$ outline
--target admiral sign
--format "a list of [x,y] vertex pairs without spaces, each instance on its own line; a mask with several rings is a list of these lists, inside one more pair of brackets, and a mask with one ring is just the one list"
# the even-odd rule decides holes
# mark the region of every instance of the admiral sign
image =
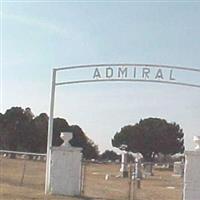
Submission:
[[97,67],[93,70],[93,79],[128,79],[155,80],[155,81],[158,80],[175,81],[176,79],[176,77],[173,69],[167,69],[157,68],[157,69],[149,67],[144,67],[140,68],[136,67],[126,67],[122,66],[114,67],[109,67],[109,66],[102,69]]
[[58,81],[55,81],[55,85],[59,85],[80,83],[103,82],[114,81],[123,82],[121,81],[138,82],[161,83],[178,85],[195,87],[200,88],[200,68],[192,68],[172,66],[165,65],[129,64],[111,64],[107,65],[103,64],[101,65],[85,65],[79,66],[63,67],[54,69],[55,73],[57,72],[61,72],[65,71],[67,76],[64,75],[62,79],[57,78]]

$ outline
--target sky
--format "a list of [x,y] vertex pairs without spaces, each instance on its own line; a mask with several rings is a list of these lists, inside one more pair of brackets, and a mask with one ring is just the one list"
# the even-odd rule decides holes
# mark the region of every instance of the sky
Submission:
[[[116,63],[134,63],[163,64],[196,68],[200,69],[199,61],[200,49],[200,28],[199,24],[200,18],[200,2],[178,1],[173,2],[137,1],[72,1],[2,1],[1,6],[1,108],[3,113],[12,106],[30,107],[35,115],[45,112],[49,114],[49,107],[50,89],[52,69],[55,67],[87,64]],[[78,124],[86,134],[90,138],[99,146],[100,151],[107,149],[112,149],[111,140],[115,134],[125,125],[138,123],[140,119],[151,117],[165,118],[168,122],[176,122],[182,127],[185,134],[185,144],[187,150],[193,149],[193,135],[200,135],[200,89],[170,85],[147,83],[112,83],[81,84],[56,87],[55,113],[54,117],[63,117],[71,124]],[[189,79],[199,83],[200,77],[187,74]],[[78,71],[77,78],[84,72]]]

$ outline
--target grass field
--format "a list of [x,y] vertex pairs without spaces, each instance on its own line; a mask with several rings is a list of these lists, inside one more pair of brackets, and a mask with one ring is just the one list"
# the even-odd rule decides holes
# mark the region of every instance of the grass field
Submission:
[[[129,178],[124,179],[116,176],[119,175],[119,165],[115,164],[98,164],[90,163],[86,165],[85,171],[84,192],[83,197],[77,198],[68,197],[60,196],[51,196],[53,195],[45,196],[44,193],[44,187],[45,163],[40,161],[18,160],[11,159],[1,158],[0,163],[0,200],[5,200],[73,200],[88,199],[111,200],[128,200],[129,182]],[[141,189],[134,189],[134,200],[182,200],[182,178],[173,176],[171,171],[163,170],[154,170],[154,176],[150,177],[146,179],[141,181]],[[23,183],[21,186],[23,169],[25,165],[25,173]],[[105,181],[105,175],[109,173],[109,179]]]

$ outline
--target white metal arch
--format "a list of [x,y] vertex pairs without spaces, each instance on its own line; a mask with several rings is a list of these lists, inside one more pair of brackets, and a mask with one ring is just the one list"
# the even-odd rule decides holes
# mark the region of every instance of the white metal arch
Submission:
[[[55,92],[56,86],[66,85],[73,84],[89,83],[102,82],[141,82],[154,83],[169,84],[173,85],[186,86],[200,89],[200,69],[194,68],[184,67],[165,65],[142,64],[141,64],[96,64],[92,65],[87,65],[69,66],[65,66],[53,69],[52,78],[51,90],[50,103],[50,111],[49,116],[48,133],[47,150],[46,169],[45,190],[46,195],[49,192],[50,188],[50,176],[51,154],[52,142],[53,130],[53,120],[54,112]],[[80,69],[86,69],[91,68],[89,69],[96,68],[101,69],[106,67],[113,68],[119,67],[140,68],[148,68],[148,67],[156,69],[163,69],[176,70],[184,72],[191,72],[196,73],[199,79],[199,83],[191,83],[182,81],[172,80],[174,81],[168,80],[162,80],[158,79],[156,80],[152,79],[132,78],[129,77],[127,78],[110,77],[108,78],[106,77],[98,79],[90,79],[74,80],[70,81],[58,82],[56,80],[56,76],[57,72],[62,71]]]

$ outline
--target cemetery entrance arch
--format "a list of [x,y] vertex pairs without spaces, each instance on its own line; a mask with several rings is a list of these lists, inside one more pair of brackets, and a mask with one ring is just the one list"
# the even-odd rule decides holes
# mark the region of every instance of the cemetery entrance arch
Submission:
[[86,65],[62,67],[53,69],[51,91],[50,108],[48,134],[47,151],[46,172],[45,189],[45,193],[48,193],[50,189],[50,175],[51,153],[52,143],[53,125],[54,107],[55,95],[55,91],[57,86],[73,84],[89,83],[102,82],[141,82],[163,84],[179,85],[180,86],[191,87],[200,89],[200,69],[194,68],[173,66],[163,65],[141,64],[100,64],[98,65]]

